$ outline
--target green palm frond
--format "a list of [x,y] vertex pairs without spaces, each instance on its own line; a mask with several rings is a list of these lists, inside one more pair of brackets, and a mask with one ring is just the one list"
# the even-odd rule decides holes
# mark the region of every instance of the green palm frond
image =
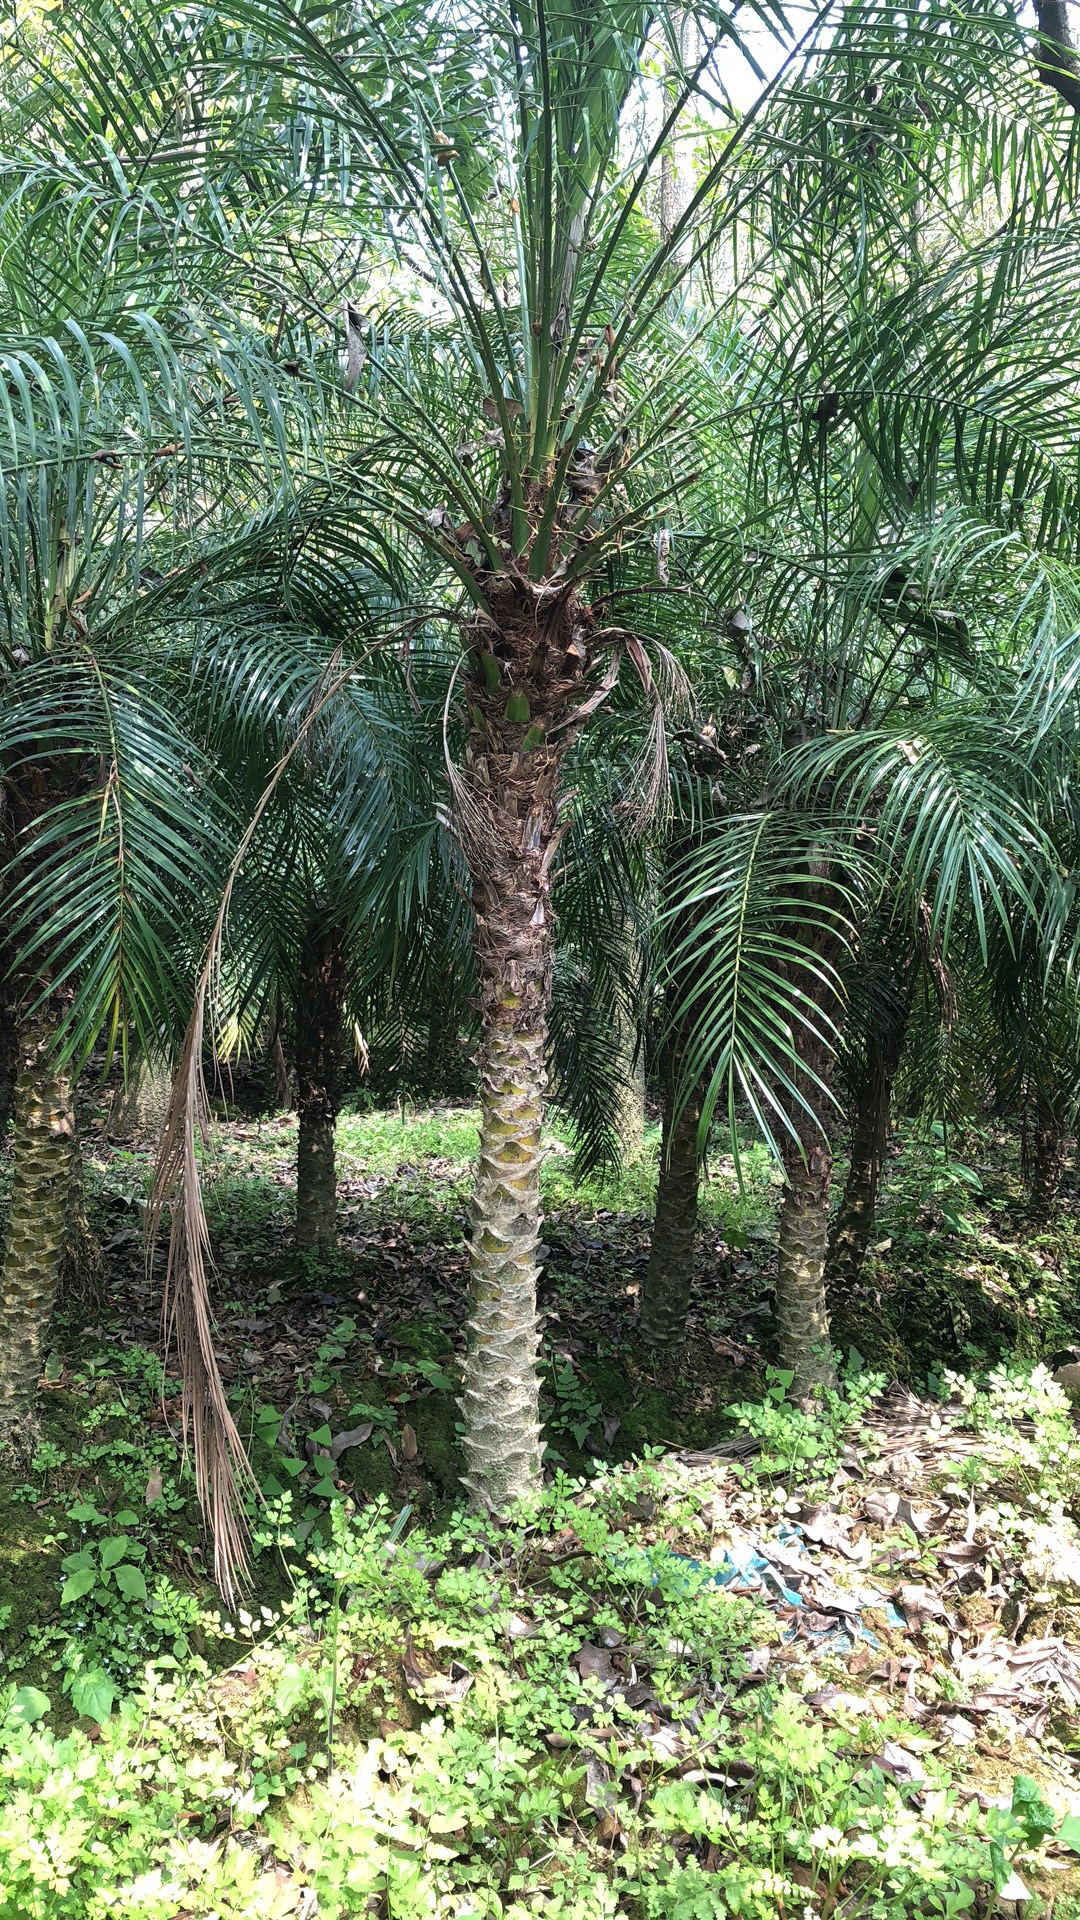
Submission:
[[754,815],[732,815],[715,821],[673,876],[674,901],[661,918],[689,926],[673,942],[665,963],[676,992],[669,1024],[680,1032],[682,1095],[700,1083],[704,1089],[702,1136],[719,1112],[739,1163],[739,1123],[748,1116],[775,1150],[794,1130],[793,1113],[818,1124],[814,1102],[833,1098],[820,1074],[800,1065],[805,1040],[828,1056],[836,1047],[844,996],[841,963],[853,944],[856,908],[868,878],[847,834],[836,834],[826,818],[774,809]]
[[58,1040],[81,1060],[104,1034],[112,1041],[125,1022],[132,1022],[141,1045],[151,1053],[160,1030],[183,1028],[197,954],[198,930],[192,910],[214,884],[231,825],[229,808],[205,763],[149,681],[121,662],[84,655],[64,663],[44,662],[19,674],[17,700],[0,735],[0,769],[18,797],[37,772],[52,797],[30,811],[26,826],[16,838],[4,887],[6,928],[17,974],[42,981],[42,991],[58,995],[64,1014]]

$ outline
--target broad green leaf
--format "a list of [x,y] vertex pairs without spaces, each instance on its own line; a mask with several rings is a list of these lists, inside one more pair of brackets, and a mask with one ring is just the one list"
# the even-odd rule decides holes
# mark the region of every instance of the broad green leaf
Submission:
[[16,1691],[8,1707],[8,1716],[28,1724],[32,1724],[43,1717],[50,1709],[51,1703],[47,1695],[39,1689],[32,1686],[23,1686]]
[[70,1605],[90,1592],[97,1582],[98,1575],[94,1568],[88,1567],[72,1573],[66,1581],[61,1594],[61,1605]]
[[71,1687],[71,1698],[77,1713],[87,1716],[101,1724],[110,1716],[118,1689],[103,1668],[96,1668],[75,1677]]
[[274,1701],[276,1712],[286,1716],[307,1699],[310,1689],[310,1676],[305,1668],[294,1662],[290,1662],[283,1669],[276,1685]]
[[108,1568],[114,1567],[127,1556],[128,1550],[131,1545],[130,1539],[125,1536],[115,1536],[107,1539],[101,1544],[101,1563],[103,1567]]
[[147,1597],[146,1583],[142,1571],[136,1567],[127,1563],[116,1566],[114,1577],[118,1588],[130,1600],[140,1599],[145,1601]]
[[70,1573],[94,1567],[95,1563],[92,1549],[86,1548],[63,1557],[61,1564],[63,1569]]

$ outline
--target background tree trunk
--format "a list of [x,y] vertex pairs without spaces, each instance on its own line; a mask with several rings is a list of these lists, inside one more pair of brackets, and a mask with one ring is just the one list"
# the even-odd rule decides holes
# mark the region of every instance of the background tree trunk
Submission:
[[26,1453],[33,1447],[37,1388],[69,1230],[75,1117],[71,1079],[50,1060],[51,1024],[39,1011],[19,1022],[19,1059],[12,1132],[12,1187],[0,1278],[0,1442]]
[[625,1166],[640,1159],[646,1143],[646,1044],[638,1016],[642,994],[642,961],[636,928],[627,915],[623,938],[630,992],[616,1001],[613,1037],[615,1052],[615,1070],[619,1079],[619,1142]]
[[[802,969],[800,983],[814,1013],[795,1033],[797,1057],[792,1076],[795,1093],[787,1095],[790,1129],[781,1146],[785,1181],[780,1209],[775,1313],[781,1364],[793,1374],[791,1394],[798,1399],[836,1384],[835,1360],[831,1344],[825,1281],[832,1151],[826,1130],[828,1093],[834,1069],[835,1052],[828,1025],[838,1026],[842,1011],[832,970],[839,965],[843,951],[839,938],[819,926],[811,939],[817,962]],[[828,903],[833,891],[823,879],[820,898]]]
[[615,1045],[617,1050],[619,1090],[617,1127],[623,1164],[631,1164],[640,1158],[644,1148],[645,1101],[646,1083],[644,1046],[638,1023],[631,1010],[620,1001],[615,1016]]
[[1057,1197],[1070,1146],[1070,1136],[1049,1103],[1035,1097],[1024,1106],[1021,1123],[1021,1168],[1032,1213],[1038,1218],[1045,1218],[1050,1212]]
[[916,971],[913,955],[904,967],[896,970],[878,1004],[867,1035],[866,1056],[856,1093],[849,1169],[839,1209],[830,1233],[826,1269],[826,1288],[836,1299],[853,1291],[861,1275],[876,1216],[877,1197],[889,1139],[892,1089],[901,1061],[910,1018]]
[[76,1125],[72,1138],[67,1221],[54,1311],[74,1328],[82,1330],[98,1322],[104,1305],[106,1266],[101,1244],[89,1221],[86,1206],[83,1158]]
[[150,1058],[140,1052],[130,1061],[126,1084],[117,1089],[108,1123],[109,1138],[120,1140],[156,1137],[164,1123],[172,1086],[172,1076],[166,1060],[160,1056]]
[[336,926],[312,931],[306,941],[301,963],[296,1018],[296,1061],[298,1118],[296,1244],[302,1251],[326,1252],[333,1248],[337,1239],[335,1133],[339,1105],[343,1046],[343,1018],[346,981],[344,932]]
[[669,1057],[665,1079],[663,1126],[655,1214],[641,1309],[641,1335],[647,1345],[660,1351],[673,1349],[684,1341],[693,1279],[699,1192],[698,1128],[701,1115],[701,1092],[696,1092],[676,1115],[677,1062]]
[[19,1048],[16,1016],[14,1008],[0,991],[0,1145],[3,1144],[12,1110],[17,1073]]
[[432,1097],[454,1098],[460,1095],[464,1081],[458,1005],[454,993],[446,991],[444,985],[436,979],[430,988],[425,1052],[424,1083]]
[[832,1153],[826,1139],[811,1136],[789,1145],[784,1154],[785,1185],[779,1219],[777,1288],[775,1309],[781,1364],[793,1372],[792,1398],[803,1398],[817,1388],[835,1386],[835,1365],[831,1346],[824,1277],[828,1237],[828,1211]]

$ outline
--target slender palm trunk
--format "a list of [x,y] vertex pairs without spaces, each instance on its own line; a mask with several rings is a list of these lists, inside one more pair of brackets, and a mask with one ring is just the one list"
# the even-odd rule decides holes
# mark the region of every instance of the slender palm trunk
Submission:
[[343,1016],[345,989],[345,944],[342,929],[333,926],[310,934],[302,957],[297,1009],[297,1101],[298,1123],[296,1243],[300,1250],[326,1252],[334,1247],[337,1236],[335,1134],[340,1098]]
[[620,1008],[616,1016],[615,1042],[617,1046],[619,1091],[618,1095],[617,1126],[622,1162],[628,1165],[640,1159],[644,1147],[645,1097],[646,1088],[644,1050],[636,1022],[625,1009]]
[[828,1210],[832,1155],[827,1140],[807,1135],[784,1152],[785,1185],[779,1220],[776,1318],[781,1364],[793,1372],[792,1397],[803,1398],[817,1388],[835,1386],[835,1367],[831,1345],[825,1286],[825,1263],[828,1240]]
[[1051,1210],[1057,1197],[1069,1150],[1070,1137],[1050,1103],[1036,1095],[1026,1104],[1022,1117],[1021,1146],[1021,1166],[1032,1213],[1038,1218],[1045,1218]]
[[469,865],[475,915],[475,948],[482,1028],[479,1060],[481,1139],[473,1206],[468,1341],[462,1402],[466,1485],[475,1503],[498,1511],[538,1489],[541,1463],[536,1295],[541,1218],[540,1163],[546,1088],[545,1056],[553,961],[552,868],[561,836],[558,816],[560,769],[579,700],[591,617],[568,590],[535,587],[505,575],[486,586],[492,617],[481,615],[471,632],[470,731],[464,769],[456,781],[457,825]]
[[641,960],[636,930],[628,916],[624,929],[623,947],[627,972],[632,981],[632,991],[626,999],[620,997],[616,1005],[613,1037],[616,1051],[619,1093],[617,1123],[622,1161],[629,1165],[641,1156],[644,1143],[645,1099],[645,1052],[638,1011],[641,994]]
[[701,1097],[698,1091],[677,1111],[677,1062],[669,1056],[666,1069],[662,1140],[654,1223],[642,1299],[641,1332],[646,1345],[662,1351],[677,1348],[685,1338],[693,1277],[699,1193],[699,1163],[698,1128],[701,1115]]
[[[665,998],[662,1137],[654,1222],[642,1299],[640,1329],[645,1343],[655,1350],[673,1350],[684,1341],[692,1287],[698,1210],[700,1162],[698,1136],[704,1087],[699,1085],[679,1111],[678,1096],[685,1092],[683,1066],[686,1031],[673,1017],[680,1001],[689,998],[696,978],[692,965],[681,967],[678,978],[670,980]],[[674,834],[667,845],[664,893],[669,895],[690,843],[684,830]],[[670,934],[672,951],[680,951],[694,924],[684,908]]]
[[3,1142],[12,1110],[18,1062],[18,1036],[15,1011],[6,999],[0,996],[0,1146]]
[[37,1387],[69,1232],[75,1114],[70,1078],[51,1059],[52,1028],[40,1011],[22,1018],[19,1025],[19,1059],[11,1142],[12,1164],[11,1194],[0,1276],[0,1442],[23,1452],[33,1444]]
[[892,1091],[904,1048],[911,1010],[915,971],[913,960],[895,979],[896,992],[880,1004],[872,1031],[868,1035],[865,1065],[856,1094],[849,1169],[840,1206],[830,1234],[826,1270],[827,1287],[833,1300],[846,1296],[857,1287],[874,1227],[879,1188],[889,1137]]
[[445,991],[444,984],[437,979],[432,982],[429,999],[424,1072],[426,1088],[431,1095],[446,1098],[459,1093],[462,1085],[462,1069],[458,1006],[454,995]]
[[164,1124],[172,1085],[172,1074],[163,1056],[148,1057],[140,1052],[129,1067],[126,1084],[118,1090],[109,1119],[108,1131],[111,1138],[123,1140],[156,1136]]
[[281,1001],[278,997],[273,1010],[263,1066],[263,1082],[267,1104],[279,1110],[288,1110],[296,1105],[295,1092],[284,1040],[285,1022]]
[[71,1145],[66,1232],[57,1289],[56,1310],[71,1327],[83,1329],[99,1321],[104,1303],[106,1267],[101,1244],[89,1221],[86,1204],[83,1158],[76,1126]]
[[831,1345],[825,1279],[832,1152],[825,1128],[827,1122],[826,1099],[833,1072],[833,1051],[828,1040],[828,1020],[838,1021],[841,1007],[826,967],[840,959],[840,945],[821,933],[815,939],[821,969],[806,966],[800,985],[817,1011],[813,1030],[808,1023],[796,1036],[799,1059],[791,1078],[805,1105],[789,1097],[788,1114],[791,1131],[783,1143],[784,1189],[780,1207],[775,1312],[781,1365],[792,1372],[792,1397],[802,1399],[817,1390],[835,1386],[835,1361]]

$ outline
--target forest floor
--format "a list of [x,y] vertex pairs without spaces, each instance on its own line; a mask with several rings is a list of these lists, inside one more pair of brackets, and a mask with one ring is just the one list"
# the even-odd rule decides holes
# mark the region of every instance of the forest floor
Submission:
[[1008,1135],[906,1139],[891,1164],[877,1240],[859,1299],[835,1303],[846,1385],[833,1403],[808,1416],[788,1404],[769,1343],[776,1187],[764,1155],[747,1152],[742,1189],[719,1155],[706,1185],[691,1335],[677,1363],[657,1369],[638,1346],[634,1315],[647,1249],[657,1145],[612,1181],[576,1183],[567,1143],[553,1133],[545,1166],[544,1402],[549,1487],[536,1511],[503,1530],[459,1507],[457,1418],[474,1114],[454,1108],[347,1115],[339,1126],[341,1246],[332,1260],[301,1259],[290,1246],[295,1122],[236,1118],[221,1126],[207,1173],[220,1359],[257,1478],[252,1592],[227,1616],[211,1583],[209,1555],[179,1440],[178,1385],[159,1355],[159,1274],[147,1276],[142,1239],[148,1152],[98,1143],[88,1149],[89,1200],[110,1268],[101,1326],[57,1341],[44,1370],[42,1440],[31,1467],[0,1481],[0,1637],[7,1704],[0,1778],[0,1917],[117,1914],[176,1920],[363,1914],[565,1920],[707,1920],[727,1914],[877,1917],[1002,1912],[1080,1920],[1080,1453],[1069,1405],[1037,1363],[1080,1333],[1080,1214],[1069,1190],[1050,1224],[1027,1217]]

